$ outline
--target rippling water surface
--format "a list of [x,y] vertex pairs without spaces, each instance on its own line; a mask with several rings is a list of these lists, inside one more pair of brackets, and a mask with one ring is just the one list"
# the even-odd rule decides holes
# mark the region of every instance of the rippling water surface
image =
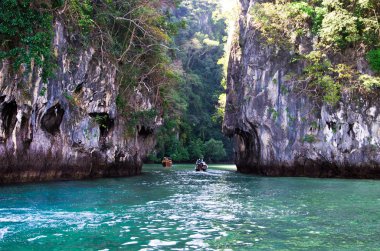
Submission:
[[244,250],[380,250],[380,181],[364,180],[343,180],[295,178],[267,178],[241,175],[235,172],[233,166],[214,166],[206,173],[193,172],[192,166],[176,166],[170,170],[163,170],[162,167],[146,165],[142,176],[130,178],[20,185],[4,187],[0,187],[0,250],[7,250],[165,250],[213,250],[217,249]]

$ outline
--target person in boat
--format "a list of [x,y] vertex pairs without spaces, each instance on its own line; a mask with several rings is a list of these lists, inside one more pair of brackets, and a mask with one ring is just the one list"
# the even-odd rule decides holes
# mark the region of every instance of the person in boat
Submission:
[[201,163],[201,159],[197,159],[196,164],[197,165]]
[[197,158],[195,170],[198,171],[206,171],[208,167],[204,160],[202,159],[204,158],[199,158],[198,160]]
[[163,168],[164,167],[171,167],[173,163],[172,162],[171,158],[167,157],[164,157],[162,161]]

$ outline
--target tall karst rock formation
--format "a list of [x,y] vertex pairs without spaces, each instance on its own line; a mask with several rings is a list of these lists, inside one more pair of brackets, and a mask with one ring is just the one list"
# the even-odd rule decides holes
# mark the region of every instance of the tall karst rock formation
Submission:
[[[378,90],[370,95],[359,95],[355,91],[343,92],[339,101],[334,105],[321,102],[298,90],[294,78],[290,77],[302,74],[305,66],[302,62],[292,60],[295,51],[277,48],[276,43],[268,44],[258,27],[253,24],[252,9],[258,4],[271,1],[240,0],[241,8],[240,18],[231,51],[228,74],[226,114],[223,127],[224,133],[233,138],[235,146],[235,159],[239,172],[273,176],[347,177],[368,178],[380,178],[380,102]],[[364,57],[353,58],[348,48],[341,57],[354,62],[354,69],[362,73],[373,74]],[[313,36],[309,35],[297,41],[299,50],[306,54],[313,49]]]

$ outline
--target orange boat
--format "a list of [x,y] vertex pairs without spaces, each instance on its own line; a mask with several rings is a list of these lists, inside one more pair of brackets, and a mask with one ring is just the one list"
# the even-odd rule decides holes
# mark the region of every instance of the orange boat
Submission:
[[173,163],[171,159],[167,157],[164,157],[162,161],[163,168],[164,167],[168,168],[172,167]]

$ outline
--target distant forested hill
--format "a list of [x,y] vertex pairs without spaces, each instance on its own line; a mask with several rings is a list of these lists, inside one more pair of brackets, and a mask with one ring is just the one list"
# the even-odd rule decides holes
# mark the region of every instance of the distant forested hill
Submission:
[[165,156],[170,156],[176,161],[193,161],[200,157],[204,156],[206,160],[217,161],[231,161],[232,147],[230,141],[221,132],[222,116],[218,113],[219,97],[224,91],[222,84],[224,77],[223,65],[218,63],[225,53],[224,49],[227,39],[226,27],[227,29],[226,19],[221,10],[220,1],[214,0],[183,0],[174,13],[176,23],[180,21],[185,22],[185,28],[181,29],[175,40],[175,47],[176,67],[179,73],[180,85],[174,98],[179,108],[177,114],[166,114],[165,122],[158,139],[157,150],[151,159],[159,159]]

